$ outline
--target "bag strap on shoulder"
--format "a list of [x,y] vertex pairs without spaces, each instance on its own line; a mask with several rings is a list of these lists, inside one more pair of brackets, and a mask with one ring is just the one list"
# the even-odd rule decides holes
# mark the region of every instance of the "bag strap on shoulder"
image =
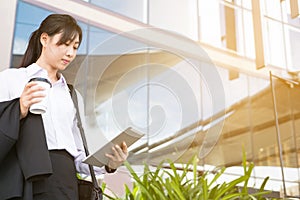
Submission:
[[[87,157],[89,154],[89,153],[88,149],[85,135],[84,130],[82,126],[79,110],[78,104],[78,100],[76,92],[73,86],[74,85],[68,84],[68,86],[70,90],[70,94],[73,101],[74,105],[76,109],[76,111],[77,125],[80,131],[81,136],[86,155]],[[98,184],[93,167],[93,166],[89,164],[89,168],[93,184],[95,188],[95,189],[100,190],[102,190],[101,189]]]

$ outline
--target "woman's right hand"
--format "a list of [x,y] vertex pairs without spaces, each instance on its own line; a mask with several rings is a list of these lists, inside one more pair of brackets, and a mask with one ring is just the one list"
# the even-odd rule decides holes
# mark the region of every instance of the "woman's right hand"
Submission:
[[46,95],[42,92],[46,89],[38,85],[39,84],[33,81],[26,84],[22,93],[20,97],[20,119],[22,119],[26,117],[28,113],[29,109],[31,105],[40,102],[45,96]]

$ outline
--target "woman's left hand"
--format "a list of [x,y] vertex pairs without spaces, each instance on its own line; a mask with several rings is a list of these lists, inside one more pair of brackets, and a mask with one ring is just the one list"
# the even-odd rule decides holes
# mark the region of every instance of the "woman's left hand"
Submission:
[[112,146],[113,155],[110,154],[106,154],[106,155],[109,159],[107,166],[112,169],[116,169],[123,164],[126,160],[128,156],[128,152],[126,143],[124,142],[120,145],[122,146],[116,145],[113,148]]

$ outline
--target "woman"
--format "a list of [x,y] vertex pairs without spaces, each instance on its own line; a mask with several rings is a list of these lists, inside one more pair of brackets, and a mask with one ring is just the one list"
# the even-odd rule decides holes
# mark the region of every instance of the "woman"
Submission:
[[[32,33],[28,46],[19,69],[8,69],[0,73],[0,173],[0,199],[49,199],[53,200],[78,199],[76,172],[89,173],[88,166],[81,161],[86,158],[76,119],[76,111],[70,95],[66,80],[60,72],[65,69],[75,58],[82,39],[82,30],[71,16],[62,14],[52,14],[47,17],[36,31]],[[35,115],[29,112],[30,106],[42,100],[44,96],[42,87],[38,86],[36,82],[28,82],[32,77],[45,77],[53,84],[48,95],[48,108],[45,114]],[[127,147],[124,142],[122,145],[113,147],[113,155],[108,154],[109,161],[105,167],[101,168],[94,167],[97,174],[115,171],[128,157]]]

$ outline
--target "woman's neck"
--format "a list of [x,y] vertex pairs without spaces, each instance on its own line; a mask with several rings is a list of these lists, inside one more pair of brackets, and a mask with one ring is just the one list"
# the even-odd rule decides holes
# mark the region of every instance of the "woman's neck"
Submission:
[[49,78],[51,83],[56,83],[54,82],[58,81],[59,77],[58,76],[58,70],[56,69],[54,69],[50,66],[38,60],[36,63],[38,65],[42,68],[46,70],[48,74],[48,78]]
[[58,75],[57,72],[53,74],[48,72],[48,78],[49,78],[51,83],[53,83],[57,82],[59,78],[58,79]]

